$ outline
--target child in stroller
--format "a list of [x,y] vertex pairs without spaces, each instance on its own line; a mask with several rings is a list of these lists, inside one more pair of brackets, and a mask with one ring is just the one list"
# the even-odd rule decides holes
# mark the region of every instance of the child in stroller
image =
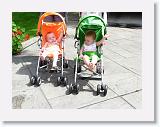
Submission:
[[47,56],[52,53],[54,54],[54,57],[52,67],[53,70],[57,70],[57,66],[58,56],[60,51],[59,46],[60,43],[62,43],[63,36],[63,32],[61,32],[59,38],[56,40],[55,36],[53,32],[48,32],[46,35],[46,41],[47,41],[44,46],[41,50],[40,59],[41,57],[42,65],[44,65],[44,61],[46,60],[47,62]]
[[[75,43],[74,45],[77,50],[76,59],[75,57],[74,74],[75,72],[74,78],[74,82],[71,83],[68,87],[69,94],[70,93],[74,93],[78,94],[80,90],[80,84],[76,81],[80,78],[85,79],[83,78],[94,79],[101,79],[101,83],[97,85],[97,95],[101,94],[104,96],[106,96],[108,87],[107,86],[104,82],[104,78],[103,77],[104,73],[103,54],[103,46],[105,43],[105,41],[103,40],[107,39],[108,35],[106,34],[107,32],[107,25],[102,18],[99,17],[95,15],[87,15],[89,16],[85,16],[80,19],[78,24],[76,28],[75,39]],[[87,64],[87,68],[86,66]]]
[[[107,43],[104,41],[108,36],[106,33],[103,38],[99,41],[97,42],[95,41],[96,37],[96,33],[94,31],[90,30],[88,30],[85,35],[85,39],[84,43],[81,48],[80,51],[80,58],[82,58],[84,62],[90,70],[93,70],[94,69],[97,62],[99,58],[98,59],[97,50],[97,46],[103,45]],[[91,57],[91,62],[90,60]]]

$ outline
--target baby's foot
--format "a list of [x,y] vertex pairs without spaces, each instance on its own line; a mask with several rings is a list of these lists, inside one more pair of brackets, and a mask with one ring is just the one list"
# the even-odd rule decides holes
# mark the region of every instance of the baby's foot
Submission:
[[54,66],[50,69],[55,70],[59,69],[58,68],[57,66]]
[[91,64],[90,62],[88,67],[91,72],[92,70],[92,62]]
[[57,66],[53,66],[50,70],[50,72],[56,72],[57,74],[58,70],[58,67]]
[[95,68],[95,64],[91,63],[91,68],[94,69]]

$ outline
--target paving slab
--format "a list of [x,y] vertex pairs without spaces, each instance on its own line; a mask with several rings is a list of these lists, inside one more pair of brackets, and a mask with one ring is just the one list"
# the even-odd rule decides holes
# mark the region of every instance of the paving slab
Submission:
[[131,104],[137,109],[141,109],[142,107],[142,90],[137,92],[136,92],[123,96],[124,99]]
[[[134,55],[134,54],[124,49],[117,46],[111,45],[108,44],[108,45],[104,47],[104,52],[108,51],[108,50],[123,57],[124,58],[133,57]],[[107,55],[109,55],[108,53]],[[105,53],[105,55],[106,55],[106,54]]]
[[104,100],[110,98],[112,98],[116,96],[116,94],[109,90],[108,89],[108,93],[106,97],[96,96],[93,95],[93,92],[84,91],[80,91],[78,95],[75,95],[71,94],[67,96],[64,96],[52,99],[49,99],[50,104],[51,104],[54,109],[77,109],[81,107],[85,106],[91,103],[94,103],[98,101]]
[[13,57],[14,61],[12,65],[12,88],[13,92],[15,90],[21,90],[32,89],[32,87],[28,87],[27,85],[29,82],[29,78],[30,74],[26,66],[22,64],[24,63],[23,62],[22,59],[19,59],[15,57]]
[[47,109],[51,108],[50,104],[49,104],[44,95],[41,91],[40,88],[36,88],[27,90],[15,91],[15,89],[12,93],[12,108],[15,109]]
[[133,109],[133,107],[131,106],[125,101],[121,98],[119,97],[116,98],[107,100],[103,101],[102,101],[88,105],[84,107],[81,107],[81,109]]
[[141,71],[142,67],[141,64],[142,66],[141,61],[142,61],[141,57],[137,56],[139,57],[132,57],[127,59],[121,60],[117,60],[116,62],[120,64],[120,65],[125,67],[130,70],[136,74],[140,76],[142,71],[142,69]]

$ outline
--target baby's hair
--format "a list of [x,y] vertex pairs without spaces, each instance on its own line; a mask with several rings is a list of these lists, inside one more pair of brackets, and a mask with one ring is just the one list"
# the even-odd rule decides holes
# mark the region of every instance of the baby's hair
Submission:
[[88,30],[85,35],[86,37],[89,36],[93,37],[94,41],[96,38],[96,33],[92,30]]

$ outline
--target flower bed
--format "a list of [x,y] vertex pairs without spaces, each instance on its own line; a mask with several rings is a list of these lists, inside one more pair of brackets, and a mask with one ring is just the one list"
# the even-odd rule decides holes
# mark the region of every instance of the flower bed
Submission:
[[21,28],[20,26],[17,26],[15,22],[12,22],[12,54],[14,55],[19,54],[22,50],[23,48],[21,43],[24,41],[28,40],[30,37],[30,35],[25,33],[25,28]]

